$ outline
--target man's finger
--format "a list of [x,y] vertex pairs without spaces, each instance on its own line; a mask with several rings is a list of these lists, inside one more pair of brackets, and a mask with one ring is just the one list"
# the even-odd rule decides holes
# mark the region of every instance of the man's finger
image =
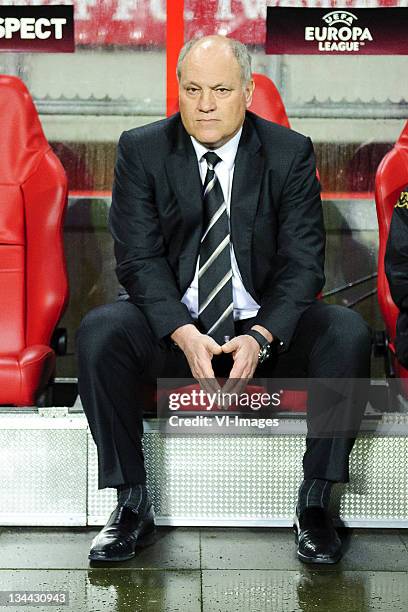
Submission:
[[206,348],[214,355],[218,355],[222,353],[223,351],[222,347],[212,338],[208,336],[209,343],[208,341]]
[[201,387],[206,393],[215,394],[220,390],[220,386],[215,376],[211,363],[210,359],[206,359],[204,364],[199,364],[202,366],[199,370],[199,375],[197,379]]
[[229,377],[231,379],[237,379],[242,378],[247,365],[247,361],[242,359],[236,359],[230,372]]
[[205,361],[201,361],[199,365],[196,369],[196,371],[200,380],[205,380],[212,381],[216,380],[215,378],[215,374],[212,367],[211,362],[211,360],[206,357]]
[[[222,390],[223,394],[235,395],[238,397],[243,393],[247,385],[249,378],[243,378],[235,379],[230,378],[224,386]],[[235,403],[233,401],[229,403]]]
[[207,394],[211,396],[217,394],[218,390],[219,391],[213,381],[213,379],[199,378],[201,379],[198,379],[200,386],[204,391]]
[[248,379],[247,377],[237,376],[231,371],[229,378],[224,386],[223,385],[222,391],[226,393],[238,392],[237,391],[238,387],[241,385],[241,381],[244,381],[244,386],[245,386]]
[[220,389],[220,386],[217,380],[214,376],[203,376],[199,378],[199,380],[200,384],[204,385],[209,392],[215,392]]
[[226,353],[230,353],[234,351],[239,348],[240,344],[240,342],[238,338],[234,338],[222,345],[222,352]]
[[242,379],[247,380],[247,376],[244,376],[244,372],[246,368],[246,361],[238,358],[236,359],[232,368],[229,374],[229,378],[223,388],[223,391],[230,392],[234,391],[238,383]]

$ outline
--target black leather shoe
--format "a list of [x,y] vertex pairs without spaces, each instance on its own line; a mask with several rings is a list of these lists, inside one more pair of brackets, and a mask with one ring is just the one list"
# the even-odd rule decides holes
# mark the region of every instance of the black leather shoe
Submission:
[[331,517],[326,509],[319,507],[307,507],[302,512],[299,517],[296,510],[296,514],[294,524],[294,529],[297,537],[298,549],[297,555],[300,560],[305,563],[324,564],[333,564],[338,562],[342,556],[341,549],[341,542],[333,525]]
[[151,504],[142,516],[128,507],[118,504],[111,514],[109,519],[105,526],[92,541],[90,552],[88,556],[91,561],[122,561],[130,559],[135,556],[135,550],[137,546],[147,546],[153,539],[155,529],[153,508]]

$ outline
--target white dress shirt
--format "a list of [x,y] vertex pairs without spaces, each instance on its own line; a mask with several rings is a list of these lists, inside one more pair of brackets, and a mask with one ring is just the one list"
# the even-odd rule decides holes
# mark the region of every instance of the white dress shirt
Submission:
[[[220,183],[227,207],[228,218],[230,218],[231,195],[235,161],[235,159],[242,131],[242,127],[237,134],[224,145],[215,150],[216,154],[222,159],[215,167],[215,172]],[[233,312],[234,320],[244,319],[252,317],[255,317],[260,306],[246,290],[243,284],[234,252],[232,241],[230,243],[230,250],[232,271],[233,303],[234,307]],[[181,301],[186,304],[192,317],[198,319],[198,282],[199,256],[198,258],[195,274],[190,286],[185,293]],[[209,150],[191,136],[192,143],[194,147],[197,157],[201,179],[203,184],[207,171],[207,163],[203,156]]]

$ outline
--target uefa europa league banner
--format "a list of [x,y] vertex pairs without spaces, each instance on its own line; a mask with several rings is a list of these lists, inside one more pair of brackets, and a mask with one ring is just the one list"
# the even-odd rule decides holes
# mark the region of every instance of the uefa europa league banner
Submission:
[[267,54],[307,54],[400,55],[408,54],[408,8],[368,8],[336,9],[267,7],[267,34],[265,50]]

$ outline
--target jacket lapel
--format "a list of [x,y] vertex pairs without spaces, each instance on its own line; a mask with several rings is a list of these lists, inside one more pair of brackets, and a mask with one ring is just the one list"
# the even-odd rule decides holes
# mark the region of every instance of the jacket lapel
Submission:
[[183,291],[188,286],[194,276],[196,260],[198,255],[200,240],[202,233],[202,185],[195,151],[190,139],[179,118],[171,127],[168,134],[170,141],[175,145],[165,163],[168,179],[176,197],[182,215],[184,235],[183,240],[183,247],[180,257],[179,269],[180,277],[180,285]]
[[247,114],[240,140],[235,163],[231,200],[230,216],[231,220],[231,236],[238,265],[244,285],[255,298],[255,292],[252,281],[251,266],[251,249],[253,229],[258,204],[264,169],[264,159],[262,155],[261,142]]
[[[183,248],[180,257],[179,269],[181,289],[184,291],[189,285],[194,275],[202,231],[202,187],[196,155],[190,138],[184,128],[178,114],[168,127],[168,138],[174,145],[165,163],[169,182],[175,194],[183,218],[184,232]],[[231,234],[235,254],[244,285],[251,294],[255,297],[251,271],[251,248],[253,228],[262,180],[264,165],[260,140],[247,113],[235,161],[230,213],[231,223]]]

